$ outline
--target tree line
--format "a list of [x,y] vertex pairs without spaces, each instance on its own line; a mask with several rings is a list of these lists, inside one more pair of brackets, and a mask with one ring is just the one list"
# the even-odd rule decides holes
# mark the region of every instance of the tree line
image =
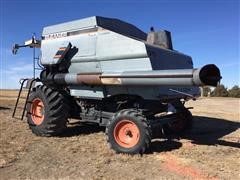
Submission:
[[203,96],[208,97],[233,97],[240,98],[240,89],[238,85],[233,86],[231,89],[229,89],[222,84],[221,84],[219,85],[212,90],[210,87],[203,87],[203,93],[202,91],[203,95]]

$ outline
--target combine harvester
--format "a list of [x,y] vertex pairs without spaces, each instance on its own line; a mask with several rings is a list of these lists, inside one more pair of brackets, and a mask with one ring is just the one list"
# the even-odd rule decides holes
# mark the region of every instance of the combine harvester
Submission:
[[[41,41],[33,38],[22,46],[15,44],[13,50],[16,55],[18,47],[41,47],[41,53],[40,64],[43,69],[38,79],[26,79],[21,82],[20,97],[24,82],[28,82],[29,93],[26,100],[23,116],[26,108],[27,112],[27,121],[33,133],[40,136],[55,136],[61,134],[67,128],[68,118],[79,119],[81,123],[95,123],[106,128],[107,141],[112,149],[119,153],[126,153],[131,154],[144,153],[150,145],[155,132],[172,133],[180,135],[191,128],[192,120],[191,112],[183,104],[188,100],[200,96],[200,85],[216,86],[221,79],[220,70],[212,63],[198,69],[193,68],[192,58],[173,49],[170,32],[166,31],[153,32],[153,27],[148,34],[130,24],[117,19],[96,16],[87,18],[50,26],[44,28]],[[35,81],[40,81],[43,85],[34,86]],[[17,99],[16,108],[18,104]]]

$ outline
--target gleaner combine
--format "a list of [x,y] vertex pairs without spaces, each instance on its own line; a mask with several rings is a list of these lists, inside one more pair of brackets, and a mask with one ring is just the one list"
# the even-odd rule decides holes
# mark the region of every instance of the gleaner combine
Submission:
[[[46,27],[43,30],[41,41],[33,38],[22,46],[15,44],[13,50],[14,54],[19,47],[41,47],[40,65],[43,69],[38,79],[25,79],[22,83],[21,90],[25,81],[29,84],[29,93],[26,101],[27,121],[33,133],[40,136],[55,136],[63,133],[66,128],[69,118],[79,119],[80,123],[95,123],[106,128],[107,141],[116,152],[129,154],[142,153],[149,147],[155,132],[172,133],[181,134],[190,129],[192,122],[191,112],[184,106],[184,102],[200,95],[199,86],[216,86],[221,78],[219,69],[215,65],[210,64],[198,69],[193,68],[192,58],[173,49],[170,32],[166,31],[154,32],[153,27],[148,34],[130,24],[117,19],[95,16],[87,18]],[[40,81],[42,85],[32,86],[34,81]]]

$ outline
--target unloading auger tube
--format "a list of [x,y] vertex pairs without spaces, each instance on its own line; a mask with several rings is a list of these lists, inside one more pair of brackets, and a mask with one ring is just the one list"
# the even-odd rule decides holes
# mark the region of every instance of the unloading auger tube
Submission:
[[216,84],[221,80],[220,71],[214,64],[210,64],[198,69],[189,69],[167,70],[140,71],[125,71],[117,73],[117,72],[92,73],[85,73],[75,74],[67,73],[57,74],[53,74],[49,77],[44,77],[42,74],[41,78],[46,82],[53,83],[61,85],[77,85],[81,84],[88,85],[140,85],[145,86],[149,85],[172,86],[202,86],[207,85],[214,86],[218,85]]

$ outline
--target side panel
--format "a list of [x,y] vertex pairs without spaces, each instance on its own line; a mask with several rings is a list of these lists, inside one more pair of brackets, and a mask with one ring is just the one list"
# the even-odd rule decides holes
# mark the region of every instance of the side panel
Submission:
[[99,61],[93,61],[89,62],[72,62],[70,67],[69,70],[70,73],[78,74],[79,73],[93,73],[98,72],[98,73],[102,72],[101,68],[100,63]]
[[71,43],[73,48],[75,47],[77,52],[76,53],[73,58],[74,59],[76,59],[82,57],[95,57],[96,55],[96,34],[94,35],[85,34],[81,34],[79,35],[64,37],[56,39],[43,40],[41,46],[42,57],[41,58],[41,63],[44,65],[57,64],[58,62],[53,58],[60,47],[69,42]]
[[97,57],[101,64],[101,67],[103,72],[110,71],[120,71],[118,72],[129,70],[152,70],[151,64],[148,57],[144,43],[138,40],[133,39],[119,34],[111,31],[99,31],[98,35],[97,44]]
[[[97,36],[96,52],[96,56],[83,57],[73,56],[72,63],[69,69],[71,73],[101,72],[114,71],[120,71],[118,72],[129,70],[152,70],[151,64],[146,51],[145,45],[143,42],[121,35],[114,32],[103,29],[99,29]],[[123,94],[129,94],[128,87],[124,86],[109,86],[101,87],[79,86],[72,86],[71,89],[71,95],[78,96],[86,98],[102,98],[107,97],[112,95]],[[144,94],[142,89],[140,95],[149,94],[149,97],[154,98],[154,90],[150,89],[146,91],[146,87]]]
[[70,93],[73,97],[74,96],[82,98],[95,99],[100,99],[105,97],[104,91],[104,87],[98,86],[92,87],[88,86],[84,86],[80,85],[82,86],[71,86],[70,89]]

